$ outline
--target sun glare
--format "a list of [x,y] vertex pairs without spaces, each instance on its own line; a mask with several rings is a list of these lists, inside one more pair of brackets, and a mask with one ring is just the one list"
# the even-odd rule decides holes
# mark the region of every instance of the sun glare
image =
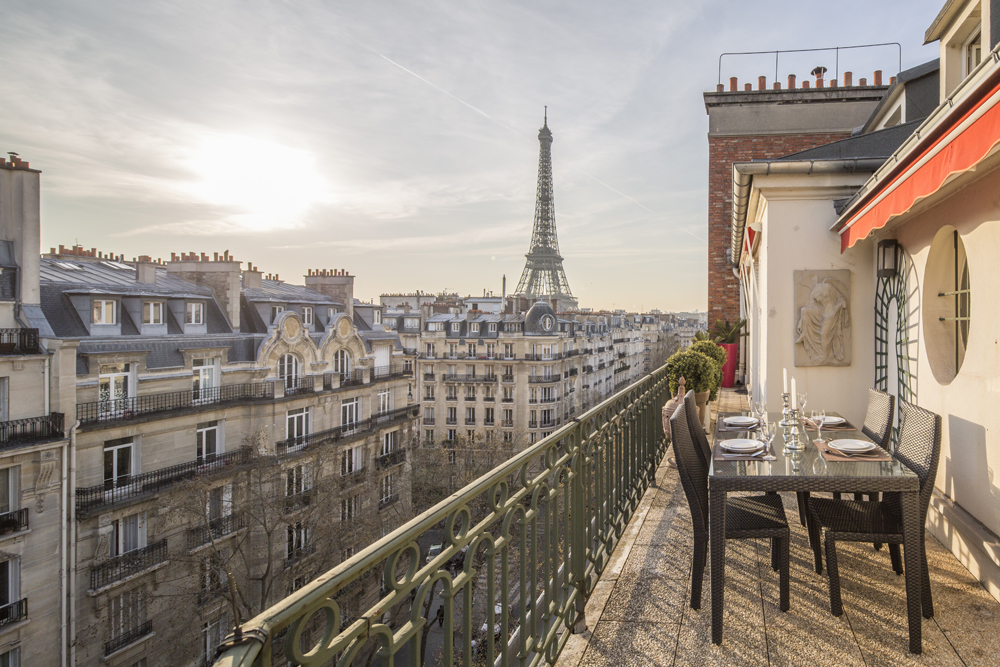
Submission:
[[298,227],[310,206],[334,199],[327,183],[317,171],[313,155],[305,151],[246,136],[216,136],[204,140],[192,163],[198,179],[188,188],[193,195],[209,203],[228,208],[233,211],[226,221],[248,231],[262,231]]

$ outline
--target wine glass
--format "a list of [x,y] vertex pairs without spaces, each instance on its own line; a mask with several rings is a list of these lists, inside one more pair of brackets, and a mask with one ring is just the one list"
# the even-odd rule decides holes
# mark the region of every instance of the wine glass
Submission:
[[825,422],[825,410],[817,410],[813,409],[811,413],[811,423],[817,428],[817,440],[822,440],[822,428]]
[[762,422],[764,421],[766,413],[766,403],[763,399],[759,399],[754,402],[754,411],[757,415],[759,420]]
[[802,392],[797,394],[798,403],[798,407],[801,412],[801,414],[805,414],[805,408],[807,404],[807,397],[808,397],[806,392]]

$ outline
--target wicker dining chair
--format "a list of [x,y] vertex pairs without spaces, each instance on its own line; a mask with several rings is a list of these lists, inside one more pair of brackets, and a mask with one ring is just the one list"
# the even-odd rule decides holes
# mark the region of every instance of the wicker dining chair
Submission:
[[708,442],[707,435],[699,417],[695,397],[695,392],[692,390],[686,393],[684,397],[684,402],[688,431],[695,444],[697,445],[696,450],[701,456],[706,473],[710,466],[712,454],[712,449]]
[[895,396],[885,392],[870,388],[868,406],[863,426],[861,430],[863,434],[884,449],[888,450],[891,437],[895,402]]
[[[681,404],[670,419],[677,467],[690,509],[694,536],[690,607],[700,610],[702,586],[709,544],[708,467],[702,463],[702,457],[688,427],[687,405]],[[772,568],[780,572],[779,605],[782,611],[789,610],[789,549],[790,533],[780,495],[769,494],[758,496],[729,496],[726,505],[725,539],[742,539],[761,538],[770,539],[772,544]],[[713,599],[713,604],[721,603]]]
[[[876,542],[889,544],[892,568],[898,576],[903,570],[900,548],[902,541],[902,514],[899,493],[886,493],[881,501],[873,500],[865,501],[811,498],[809,502],[810,518],[817,530],[825,529],[825,548],[829,578],[831,612],[836,616],[843,614],[836,548],[836,541]],[[942,424],[941,416],[909,403],[900,401],[900,435],[894,456],[919,477],[919,539],[924,542],[926,517],[940,457]],[[922,603],[924,618],[932,618],[933,609],[927,560],[925,550],[922,562]],[[818,573],[822,569],[819,549],[819,532],[813,542]]]

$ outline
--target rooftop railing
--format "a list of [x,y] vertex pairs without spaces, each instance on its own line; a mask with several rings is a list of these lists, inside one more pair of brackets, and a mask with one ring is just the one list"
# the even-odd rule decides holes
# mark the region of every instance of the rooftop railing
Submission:
[[38,328],[4,328],[0,330],[0,355],[27,355],[40,353]]
[[234,466],[244,465],[251,462],[254,453],[252,448],[244,446],[228,452],[206,456],[196,460],[143,473],[122,476],[104,483],[88,487],[77,487],[76,492],[77,511],[82,513],[105,507],[113,506],[134,497],[156,492],[176,483],[204,475],[212,474]]
[[0,448],[46,441],[64,437],[64,415],[60,413],[51,413],[49,415],[9,421],[0,422]]
[[129,420],[142,415],[184,409],[261,400],[270,400],[274,398],[274,385],[269,382],[225,385],[210,388],[185,391],[149,394],[128,398],[108,399],[77,405],[76,418],[84,425],[102,422],[112,422]]
[[[666,450],[660,412],[669,395],[664,366],[552,433],[241,626],[238,637],[231,635],[224,644],[215,665],[272,665],[272,655],[286,655],[290,663],[314,667],[337,659],[365,661],[362,651],[379,650],[383,662],[408,650],[409,659],[419,661],[422,630],[432,620],[421,615],[430,595],[436,596],[430,608],[444,607],[440,663],[445,664],[552,664],[572,633],[588,630],[584,607],[648,486]],[[355,618],[344,619],[336,597],[374,569],[399,574],[389,577],[380,597]],[[417,540],[443,529],[442,550],[426,563]],[[303,647],[302,636],[315,618],[324,627]],[[447,563],[464,552],[466,566],[455,575],[448,571]],[[385,622],[387,609],[403,608],[402,621]],[[478,633],[483,623],[499,632]],[[396,499],[390,495],[379,501],[380,508]]]

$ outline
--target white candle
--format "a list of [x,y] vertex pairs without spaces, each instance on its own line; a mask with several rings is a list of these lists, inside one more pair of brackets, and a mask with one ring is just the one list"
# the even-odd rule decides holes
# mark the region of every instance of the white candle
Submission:
[[788,394],[788,377],[787,368],[783,368],[783,393]]
[[792,378],[791,383],[791,407],[793,410],[797,409],[797,405],[796,384],[795,378]]

